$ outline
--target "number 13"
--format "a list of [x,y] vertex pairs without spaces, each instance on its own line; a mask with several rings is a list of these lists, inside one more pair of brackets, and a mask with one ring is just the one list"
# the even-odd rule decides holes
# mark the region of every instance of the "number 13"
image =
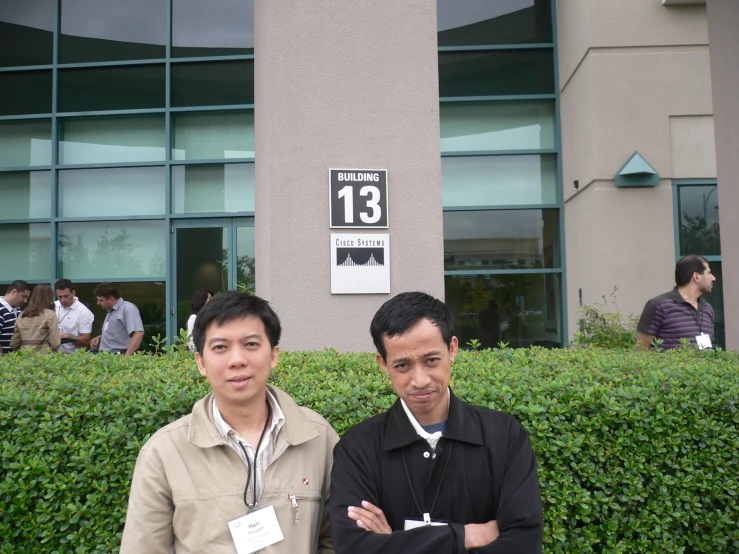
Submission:
[[[361,196],[372,196],[366,202],[367,208],[371,209],[371,215],[367,212],[360,212],[360,219],[367,224],[373,224],[380,220],[382,213],[379,205],[380,197],[380,191],[378,187],[370,185],[366,185],[361,188],[359,194]],[[338,198],[344,198],[344,204],[345,222],[348,224],[354,223],[353,214],[354,216],[353,201],[353,187],[348,185],[339,190]]]

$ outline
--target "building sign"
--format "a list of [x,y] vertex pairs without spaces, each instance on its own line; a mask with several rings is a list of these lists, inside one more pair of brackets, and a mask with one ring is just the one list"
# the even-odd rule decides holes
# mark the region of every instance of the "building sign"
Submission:
[[390,267],[389,234],[377,234],[331,233],[331,294],[340,294],[390,293]]
[[388,228],[387,174],[387,170],[329,169],[330,228]]

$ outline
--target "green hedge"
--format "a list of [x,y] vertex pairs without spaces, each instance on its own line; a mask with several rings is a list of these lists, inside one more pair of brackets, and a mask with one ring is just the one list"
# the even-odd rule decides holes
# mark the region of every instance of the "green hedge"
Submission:
[[[674,351],[663,354],[583,349],[575,351],[531,349],[461,353],[453,369],[455,393],[471,402],[515,413],[529,430],[538,456],[545,511],[545,552],[570,554],[583,552],[739,553],[739,356],[735,353]],[[3,472],[0,478],[0,549],[1,553],[116,552],[124,519],[131,472],[139,448],[154,430],[186,413],[208,389],[188,354],[175,353],[161,357],[89,355],[35,357],[21,354],[0,357],[0,434]],[[284,353],[272,381],[293,395],[298,402],[324,414],[340,434],[354,424],[388,407],[395,400],[390,385],[369,354]]]

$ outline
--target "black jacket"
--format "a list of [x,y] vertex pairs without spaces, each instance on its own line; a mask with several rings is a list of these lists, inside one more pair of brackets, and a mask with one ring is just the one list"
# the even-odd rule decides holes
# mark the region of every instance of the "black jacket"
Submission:
[[[467,404],[452,394],[446,431],[434,451],[415,431],[399,400],[386,412],[361,423],[347,432],[335,448],[329,505],[334,546],[336,554],[451,554],[464,553],[464,524],[497,521],[501,536],[492,543],[473,552],[489,554],[540,554],[542,550],[542,507],[536,468],[536,459],[526,431],[517,419],[507,414]],[[347,515],[348,506],[360,506],[363,499],[381,508],[394,532],[390,535],[378,535],[359,528]],[[427,527],[404,531],[405,519],[422,520],[422,512],[430,512],[432,521],[447,522],[451,525]],[[417,502],[413,499],[409,479],[412,483]]]

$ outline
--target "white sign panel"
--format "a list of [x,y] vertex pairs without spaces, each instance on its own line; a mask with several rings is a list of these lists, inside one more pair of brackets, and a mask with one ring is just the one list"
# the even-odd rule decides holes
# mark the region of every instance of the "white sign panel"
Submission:
[[390,293],[390,267],[389,234],[331,233],[331,294],[357,294]]

